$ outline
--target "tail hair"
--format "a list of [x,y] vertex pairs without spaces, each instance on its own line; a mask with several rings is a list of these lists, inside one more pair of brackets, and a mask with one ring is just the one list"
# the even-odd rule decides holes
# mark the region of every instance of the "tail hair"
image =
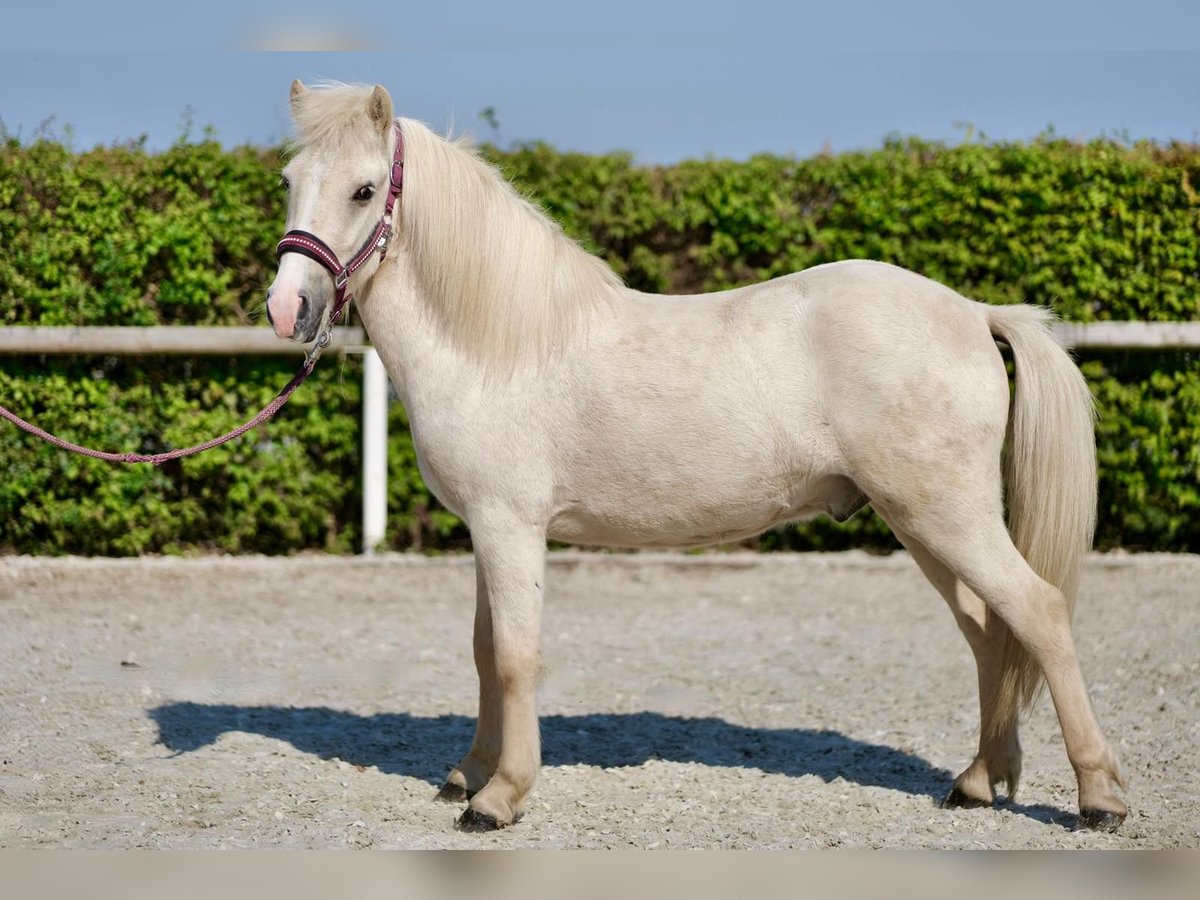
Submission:
[[[1055,337],[1051,312],[1035,306],[988,307],[989,324],[994,337],[1008,344],[1014,357],[1015,383],[1010,422],[1010,445],[1004,472],[1009,531],[1018,550],[1041,578],[1059,588],[1073,613],[1083,560],[1092,543],[1096,518],[1097,486],[1094,430],[1095,405],[1081,372]],[[1042,670],[1027,649],[1009,631],[1002,657],[1002,672],[992,720],[996,732],[1002,732],[1036,701],[1044,683]]]

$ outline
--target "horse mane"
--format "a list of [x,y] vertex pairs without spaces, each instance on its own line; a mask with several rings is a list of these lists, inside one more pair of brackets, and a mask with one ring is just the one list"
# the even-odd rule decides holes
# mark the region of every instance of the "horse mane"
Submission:
[[[398,120],[405,140],[405,174],[398,219],[401,243],[435,312],[455,344],[477,360],[509,368],[527,359],[544,360],[565,349],[586,325],[591,312],[606,305],[624,283],[604,261],[587,252],[537,207],[519,194],[497,169],[483,160],[467,140],[442,138],[418,120],[402,118]],[[373,87],[327,82],[313,86],[293,109],[296,150],[315,145],[336,149],[361,136],[369,121],[364,111]]]
[[420,281],[453,340],[478,360],[509,366],[528,359],[545,360],[566,348],[585,326],[591,312],[604,307],[623,283],[613,270],[564,234],[560,226],[521,195],[465,141],[443,139],[417,120],[399,119],[405,143],[405,185],[401,201],[401,239]]

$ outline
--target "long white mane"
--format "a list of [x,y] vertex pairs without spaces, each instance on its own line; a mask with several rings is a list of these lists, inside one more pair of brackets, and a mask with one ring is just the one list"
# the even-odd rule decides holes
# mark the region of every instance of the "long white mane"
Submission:
[[528,358],[544,359],[563,349],[586,323],[588,313],[605,304],[622,282],[609,266],[566,236],[559,226],[524,198],[464,141],[447,141],[416,120],[400,119],[405,142],[405,179],[400,226],[403,244],[415,266],[419,278],[452,337],[467,351],[482,360],[509,364]]
[[[497,170],[480,158],[468,141],[442,138],[419,121],[403,118],[399,120],[405,143],[405,175],[398,220],[401,242],[435,311],[454,342],[477,360],[507,367],[527,359],[547,359],[570,344],[596,309],[603,307],[623,283],[610,267],[564,234],[561,227],[519,194]],[[372,92],[371,86],[328,83],[314,86],[294,113],[297,149],[320,145],[325,152],[349,149],[368,121],[363,112]]]

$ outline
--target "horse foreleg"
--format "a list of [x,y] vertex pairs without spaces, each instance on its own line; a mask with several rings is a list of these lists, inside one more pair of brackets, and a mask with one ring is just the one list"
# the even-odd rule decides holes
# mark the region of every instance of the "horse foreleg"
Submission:
[[[545,533],[507,517],[484,518],[475,516],[471,523],[477,570],[484,585],[490,625],[491,668],[494,673],[493,697],[485,698],[481,680],[481,723],[476,739],[481,741],[478,773],[486,769],[491,755],[498,749],[494,767],[486,784],[471,796],[468,808],[459,820],[459,828],[472,831],[489,830],[513,824],[521,817],[540,768],[540,745],[536,704],[536,687],[540,665],[539,638],[543,588]],[[486,728],[482,716],[485,701],[489,707],[489,721]],[[476,664],[489,662],[486,648]],[[468,788],[470,776],[462,772]],[[499,746],[494,741],[498,732]]]
[[437,795],[437,799],[452,802],[467,800],[483,789],[496,770],[500,753],[502,712],[500,688],[495,663],[490,606],[483,566],[476,566],[477,589],[473,639],[474,660],[479,680],[479,712],[474,738],[469,752],[450,773]]

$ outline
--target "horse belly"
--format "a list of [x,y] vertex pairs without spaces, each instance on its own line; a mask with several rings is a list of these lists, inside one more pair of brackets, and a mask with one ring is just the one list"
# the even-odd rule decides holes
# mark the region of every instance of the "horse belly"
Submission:
[[732,542],[755,536],[774,527],[826,513],[842,519],[862,505],[861,493],[849,479],[839,475],[792,472],[772,477],[750,473],[718,482],[700,480],[692,482],[642,477],[609,481],[605,489],[564,497],[550,523],[549,537],[561,541],[597,546],[663,548],[693,547]]
[[623,362],[594,381],[581,408],[580,427],[561,436],[555,511],[550,524],[551,537],[566,541],[607,546],[686,547],[728,542],[750,537],[776,526],[845,506],[842,495],[855,492],[845,483],[838,445],[816,399],[809,364],[791,347],[798,339],[786,328],[768,327],[783,318],[777,313],[765,325],[724,332],[721,340],[699,341],[691,332],[672,334],[670,322],[662,326],[662,340],[643,352],[611,355]]

